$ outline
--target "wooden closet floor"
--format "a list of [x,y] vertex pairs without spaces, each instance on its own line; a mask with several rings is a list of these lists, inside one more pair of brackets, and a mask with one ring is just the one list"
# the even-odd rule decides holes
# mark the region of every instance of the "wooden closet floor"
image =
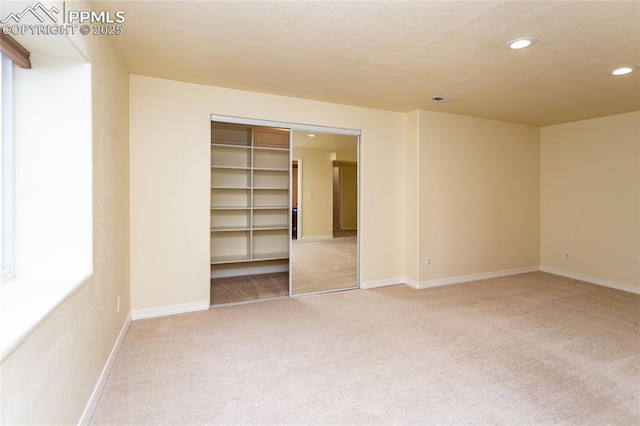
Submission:
[[211,305],[216,305],[242,302],[288,296],[289,292],[289,272],[274,273],[242,276],[219,278],[211,279]]

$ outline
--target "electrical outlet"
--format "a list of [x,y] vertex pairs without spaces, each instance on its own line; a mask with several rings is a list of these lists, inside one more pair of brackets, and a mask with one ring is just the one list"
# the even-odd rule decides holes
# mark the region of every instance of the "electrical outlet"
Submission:
[[431,265],[431,258],[428,256],[426,256],[425,259],[425,265],[426,267],[430,267]]
[[569,251],[565,251],[563,254],[563,259],[566,260],[570,260],[571,258],[570,252]]
[[116,312],[119,313],[120,311],[120,295],[117,296],[116,305]]

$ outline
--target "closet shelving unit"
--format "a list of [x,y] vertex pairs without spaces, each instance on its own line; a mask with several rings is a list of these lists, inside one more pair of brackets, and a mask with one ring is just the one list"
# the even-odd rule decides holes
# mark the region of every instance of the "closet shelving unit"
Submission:
[[232,264],[289,259],[290,215],[289,211],[290,153],[289,129],[250,126],[211,122],[211,210],[210,233],[211,263],[219,268],[226,264]]

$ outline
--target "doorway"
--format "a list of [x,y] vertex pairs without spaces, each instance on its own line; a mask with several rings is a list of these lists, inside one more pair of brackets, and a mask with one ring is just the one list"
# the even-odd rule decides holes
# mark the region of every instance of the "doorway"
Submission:
[[300,172],[302,164],[302,159],[293,157],[291,165],[291,177],[292,181],[291,186],[291,212],[292,240],[296,240],[298,238],[299,220],[298,209],[299,203],[298,203],[300,183]]
[[333,237],[336,238],[357,236],[358,199],[357,180],[357,162],[347,162],[333,161]]

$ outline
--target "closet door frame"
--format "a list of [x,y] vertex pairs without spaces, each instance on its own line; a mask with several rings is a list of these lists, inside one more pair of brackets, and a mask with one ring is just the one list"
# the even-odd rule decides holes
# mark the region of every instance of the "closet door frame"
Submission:
[[[357,224],[356,271],[356,288],[360,288],[360,276],[361,254],[360,246],[361,236],[360,228],[361,220],[361,173],[360,142],[362,131],[358,129],[350,129],[295,123],[280,121],[265,120],[214,114],[211,114],[210,120],[223,123],[267,127],[285,128],[290,130],[289,148],[290,156],[289,160],[290,176],[289,188],[292,188],[292,181],[291,162],[293,158],[293,149],[292,145],[293,131],[302,131],[312,133],[326,133],[349,136],[355,136],[357,139],[357,183],[358,201]],[[292,297],[291,262],[291,257],[289,259],[289,297]],[[289,254],[290,257],[292,252],[292,239],[290,238]],[[292,220],[291,209],[289,207],[289,224]],[[289,204],[291,207],[291,190]]]

